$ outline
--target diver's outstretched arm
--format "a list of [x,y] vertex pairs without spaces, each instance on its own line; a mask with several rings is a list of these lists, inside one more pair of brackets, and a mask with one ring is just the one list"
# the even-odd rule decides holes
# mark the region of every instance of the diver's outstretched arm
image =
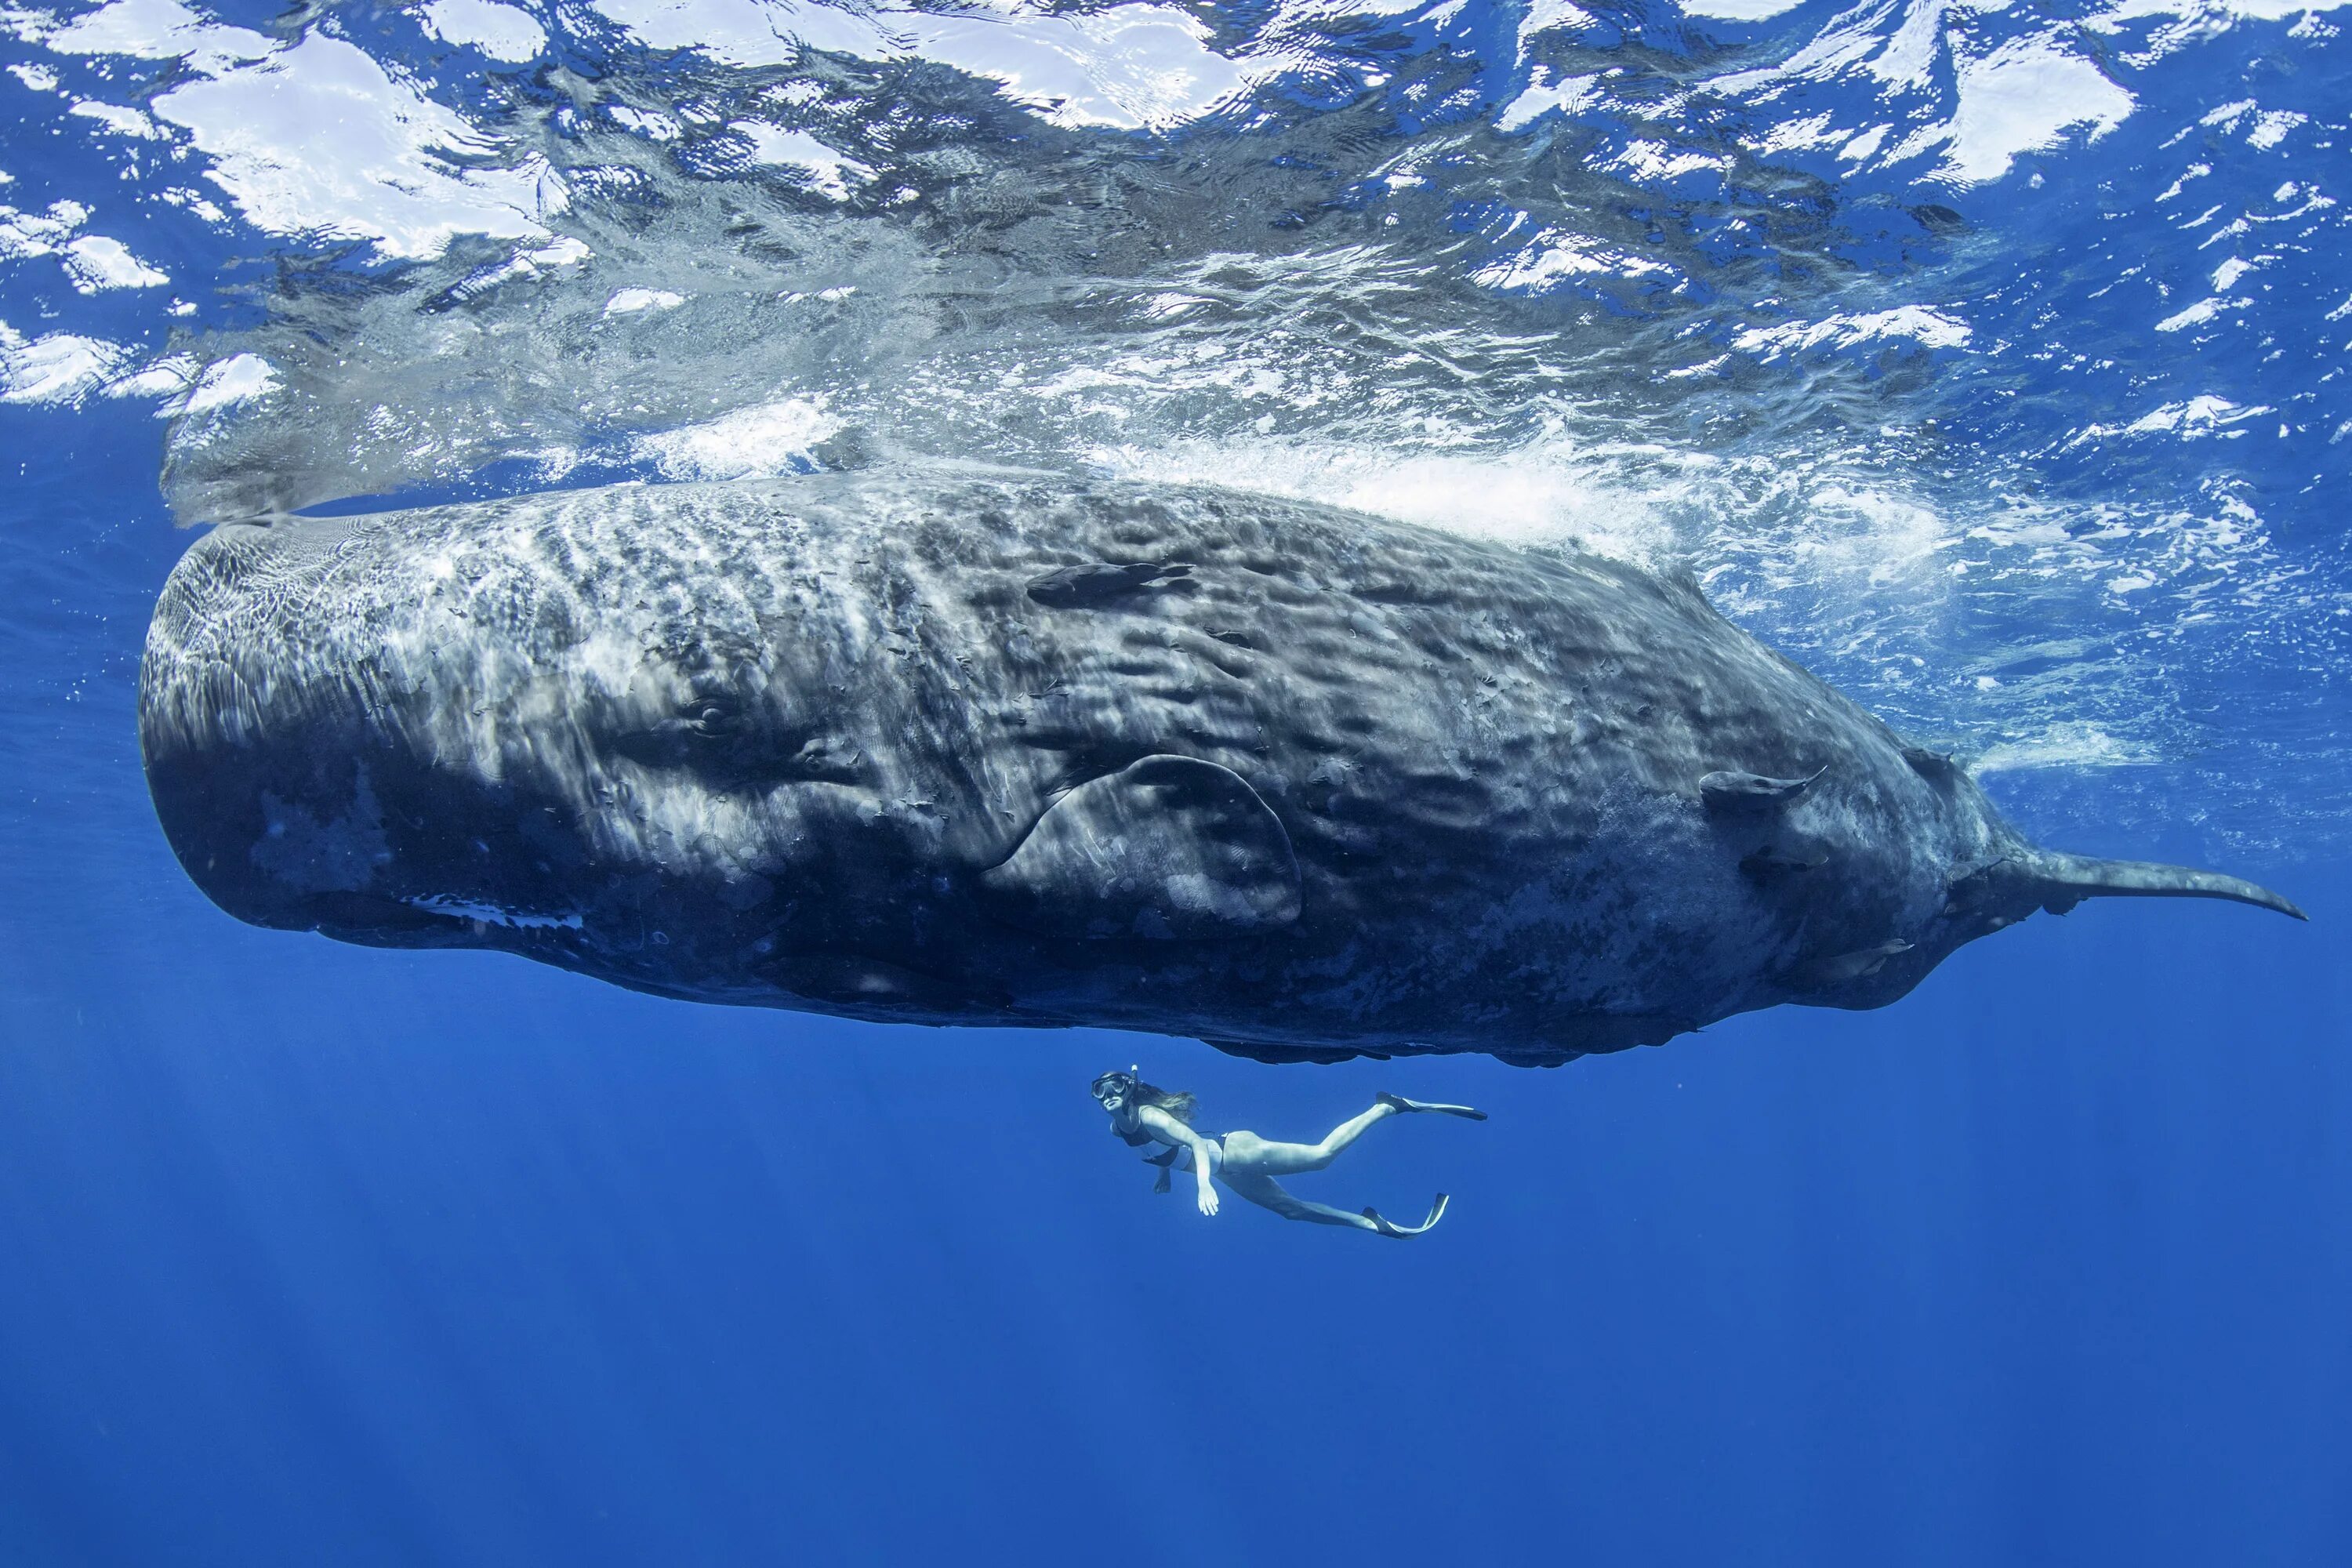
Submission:
[[1199,1212],[1205,1216],[1214,1216],[1219,1211],[1220,1204],[1213,1182],[1213,1163],[1209,1145],[1206,1140],[1194,1138],[1192,1145],[1197,1180],[1197,1205]]
[[1211,1142],[1181,1121],[1153,1106],[1144,1106],[1138,1111],[1138,1122],[1163,1142],[1189,1148],[1192,1153],[1198,1187],[1197,1205],[1202,1215],[1215,1215],[1220,1205],[1212,1182],[1213,1166]]

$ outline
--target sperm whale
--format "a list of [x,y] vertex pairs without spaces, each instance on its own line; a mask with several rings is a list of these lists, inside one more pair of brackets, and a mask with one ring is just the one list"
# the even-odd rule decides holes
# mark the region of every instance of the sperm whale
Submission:
[[667,996],[940,1025],[1101,1026],[1189,1036],[1269,1061],[1472,1050],[1534,1065],[1647,1043],[1777,1003],[1870,1008],[1898,999],[1956,948],[2034,913],[2112,895],[2208,896],[2301,915],[2279,895],[2224,874],[2042,850],[2004,822],[1961,765],[1917,747],[1716,613],[1694,582],[1584,553],[1517,550],[1301,500],[1007,470],[917,465],[785,479],[592,489],[368,515],[221,525],[190,548],[161,594],[142,662],[138,719],[150,790],[171,847],[203,891],[243,920],[388,947],[488,946]]

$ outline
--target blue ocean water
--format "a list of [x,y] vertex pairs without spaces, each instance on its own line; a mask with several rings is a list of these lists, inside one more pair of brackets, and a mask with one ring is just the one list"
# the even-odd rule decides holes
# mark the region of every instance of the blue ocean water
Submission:
[[[1336,4],[856,5],[770,0],[268,6],[110,0],[0,11],[0,1560],[12,1564],[709,1563],[877,1561],[2339,1563],[2352,1559],[2352,1003],[2346,487],[2352,421],[2346,13],[2263,0]],[[2225,867],[2288,892],[2309,926],[2216,904],[2100,903],[1969,946],[1891,1009],[1751,1014],[1671,1044],[1530,1073],[1470,1057],[1276,1069],[1186,1041],[1087,1032],[927,1031],[655,1001],[498,954],[373,952],[235,923],[179,872],[145,798],[131,711],[147,608],[194,525],[278,509],[810,469],[937,452],[1321,496],[1436,526],[1692,568],[1724,611],[1921,740],[1958,752],[2030,832],[2064,848]],[[1444,1226],[1410,1247],[1159,1196],[1084,1090],[1126,1063],[1202,1096],[1208,1123],[1312,1137],[1385,1089],[1487,1107],[1490,1123],[1386,1124],[1302,1193],[1403,1215],[1450,1191]]]

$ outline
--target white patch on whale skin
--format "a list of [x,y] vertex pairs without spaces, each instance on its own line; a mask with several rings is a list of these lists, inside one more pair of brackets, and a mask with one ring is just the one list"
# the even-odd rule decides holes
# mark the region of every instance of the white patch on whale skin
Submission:
[[436,895],[405,900],[407,905],[426,912],[510,929],[526,930],[583,929],[583,917],[576,912],[560,916],[538,912],[507,910],[495,905]]

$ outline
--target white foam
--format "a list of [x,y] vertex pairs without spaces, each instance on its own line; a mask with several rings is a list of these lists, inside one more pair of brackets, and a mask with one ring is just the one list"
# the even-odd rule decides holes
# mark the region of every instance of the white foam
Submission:
[[158,287],[170,282],[168,275],[141,261],[120,241],[101,236],[83,236],[71,240],[64,248],[66,267],[76,290],[87,294],[109,289]]
[[41,41],[54,52],[76,55],[125,55],[145,58],[184,58],[193,68],[214,76],[237,63],[263,59],[278,46],[259,33],[206,22],[178,0],[111,0],[102,6],[47,35]]
[[2260,416],[2274,412],[2270,405],[2242,406],[2219,395],[2204,395],[2181,402],[2167,404],[2123,427],[2127,434],[2178,433],[2184,440],[2233,434],[2230,427]]
[[421,16],[421,24],[430,35],[452,44],[474,47],[490,58],[508,63],[523,63],[536,58],[547,47],[547,34],[536,19],[524,10],[492,0],[432,0]]
[[604,105],[604,112],[616,122],[636,133],[655,142],[665,142],[677,140],[683,132],[683,128],[675,118],[656,111],[640,110],[626,104]]
[[1767,155],[1787,152],[1834,146],[1850,142],[1853,133],[1835,127],[1829,113],[1822,112],[1781,122],[1769,128],[1750,142],[1754,152]]
[[1471,274],[1475,282],[1497,289],[1541,294],[1569,279],[1582,277],[1639,278],[1674,276],[1671,267],[1587,237],[1554,228],[1541,230],[1530,244],[1510,257],[1488,264]]
[[192,356],[172,355],[155,362],[139,371],[109,383],[101,389],[106,395],[113,397],[142,397],[175,398],[187,390],[196,378],[199,367]]
[[2217,293],[2225,292],[2245,275],[2274,260],[2275,257],[2264,255],[2250,258],[2233,258],[2224,261],[2216,269],[2212,276],[2211,286]]
[[2119,127],[2137,107],[2133,95],[2105,77],[2092,61],[2060,47],[2053,35],[2011,40],[1979,60],[1960,60],[1958,68],[1958,106],[1948,127],[1948,147],[1938,174],[1958,184],[1981,184],[2002,178],[2019,155],[2053,147],[2069,132],[2082,131],[2094,142]]
[[180,412],[198,414],[263,397],[275,389],[279,381],[276,370],[267,360],[251,353],[240,353],[207,366],[192,387]]
[[712,421],[638,437],[633,445],[640,459],[651,461],[667,479],[709,480],[782,475],[806,466],[812,449],[840,431],[841,422],[827,411],[823,399],[793,398],[735,411]]
[[77,334],[55,333],[28,341],[4,322],[0,322],[0,402],[37,405],[78,404],[109,380],[130,356],[130,351],[118,344]]
[[1547,69],[1539,65],[1531,70],[1529,84],[1499,112],[1495,121],[1496,130],[1509,134],[1527,127],[1545,114],[1555,110],[1570,115],[1578,114],[1599,100],[1595,84],[1601,80],[1601,73],[1569,76],[1549,83]]
[[[154,113],[190,129],[197,147],[216,161],[210,174],[254,225],[278,234],[317,234],[370,241],[385,258],[436,257],[458,234],[542,238],[539,166],[452,170],[445,157],[456,152],[479,156],[489,145],[457,116],[389,77],[376,61],[343,39],[316,33],[265,61],[168,92],[153,101]],[[321,123],[336,127],[331,139],[317,134]]]
[[2174,332],[2211,321],[2224,307],[2246,304],[2245,300],[2231,300],[2209,296],[2155,323],[2155,330],[2159,332]]
[[2276,147],[2293,129],[2307,122],[2307,117],[2296,111],[2264,111],[2254,100],[2241,100],[2220,107],[2200,117],[2200,125],[2242,132],[2249,144],[2262,151]]
[[71,202],[58,202],[44,214],[28,213],[0,204],[0,260],[22,259],[55,254],[88,217],[88,209]]
[[2084,427],[2064,444],[2068,451],[2107,437],[2173,436],[2184,441],[2210,438],[2238,439],[2250,432],[2238,427],[2262,416],[2277,412],[2269,405],[2242,405],[2216,395],[2201,395],[2188,399],[2167,403],[2126,424],[2093,423]]
[[546,209],[542,164],[526,158],[511,168],[451,168],[449,153],[478,157],[494,147],[482,134],[346,40],[316,31],[286,47],[257,33],[207,22],[177,0],[110,0],[110,4],[44,36],[42,42],[58,53],[183,59],[195,79],[162,94],[149,106],[156,117],[188,130],[197,149],[214,160],[207,176],[227,193],[247,220],[268,232],[367,241],[386,259],[436,257],[458,233],[544,238],[536,216]]
[[1611,478],[1611,462],[1635,453],[1571,455],[1549,446],[1507,454],[1388,453],[1341,444],[1267,440],[1181,443],[1152,447],[1105,447],[1088,454],[1091,463],[1118,477],[1160,482],[1213,484],[1333,504],[1460,534],[1522,544],[1575,544],[1633,562],[1653,562],[1674,540],[1671,514],[1704,485],[1709,464],[1701,458],[1656,452],[1638,454],[1654,463],[1637,486]]
[[752,142],[751,161],[758,164],[793,168],[806,173],[815,189],[835,203],[849,200],[852,184],[862,184],[873,179],[874,170],[825,144],[805,131],[782,129],[761,121],[735,121],[729,128]]
[[1767,328],[1750,328],[1735,336],[1731,346],[1737,351],[1770,357],[1822,347],[1849,347],[1874,341],[1908,339],[1928,349],[1957,349],[1969,344],[1973,333],[1968,325],[1925,306],[1910,305],[1874,313],[1833,316],[1818,321],[1789,322]]
[[674,291],[639,287],[618,289],[609,298],[602,314],[607,318],[634,314],[649,310],[663,311],[677,308],[685,302],[685,296]]
[[2249,144],[2259,149],[2268,150],[2279,144],[2293,129],[2307,122],[2307,116],[2293,111],[2269,111],[2260,114],[2247,135]]
[[1664,142],[1638,139],[1632,141],[1617,154],[1597,165],[1622,173],[1636,180],[1665,181],[1701,172],[1722,172],[1731,167],[1729,157],[1685,149],[1675,149]]
[[1687,15],[1736,22],[1759,22],[1778,16],[1804,4],[1806,0],[1683,0],[1681,9]]
[[2056,722],[2039,734],[1997,742],[1974,760],[1971,771],[1978,774],[2032,769],[2076,769],[2147,764],[2158,760],[2157,753],[2146,744],[2115,735],[2090,722]]
[[1864,162],[1874,156],[1892,128],[1887,125],[1878,125],[1860,133],[1840,150],[1839,156],[1843,160],[1853,162]]
[[1517,47],[1520,59],[1526,58],[1535,39],[1547,33],[1580,31],[1593,26],[1594,16],[1570,0],[1528,0],[1517,29]]
[[[2095,141],[2110,133],[2135,111],[2137,100],[2056,28],[2048,28],[1979,53],[1965,12],[2006,9],[2002,0],[1864,0],[1822,28],[1813,38],[1780,63],[1727,74],[1708,85],[1721,92],[1769,102],[1801,82],[1826,82],[1854,75],[1874,79],[1862,85],[1874,98],[1937,92],[1947,59],[1951,75],[1948,119],[1915,123],[1882,157],[1888,165],[1940,152],[1932,177],[1951,184],[1980,184],[2005,177],[2020,155],[2055,147],[2070,132]],[[1761,133],[1765,149],[1817,144],[1832,135],[1824,116],[1798,116]],[[1881,125],[1856,133],[1840,155],[1851,163],[1879,159],[1894,126]]]
[[2088,25],[2109,32],[2125,21],[2158,16],[2179,17],[2193,23],[2200,31],[2211,31],[2231,20],[2276,22],[2352,5],[2352,0],[2120,0],[2115,5],[2087,19]]
[[138,140],[163,140],[169,133],[148,114],[139,109],[95,100],[84,100],[75,104],[69,112],[77,117],[93,120],[113,133]]
[[[793,64],[803,47],[874,60],[926,59],[998,82],[1007,96],[1058,124],[1132,130],[1167,129],[1205,117],[1238,97],[1255,76],[1206,46],[1210,28],[1189,12],[1165,4],[1125,4],[1097,11],[1054,14],[1024,4],[947,14],[887,4],[861,12],[804,0],[594,0],[596,10],[655,48],[693,48],[722,62],[745,68]],[[1278,70],[1281,63],[1269,60],[1256,69]]]

